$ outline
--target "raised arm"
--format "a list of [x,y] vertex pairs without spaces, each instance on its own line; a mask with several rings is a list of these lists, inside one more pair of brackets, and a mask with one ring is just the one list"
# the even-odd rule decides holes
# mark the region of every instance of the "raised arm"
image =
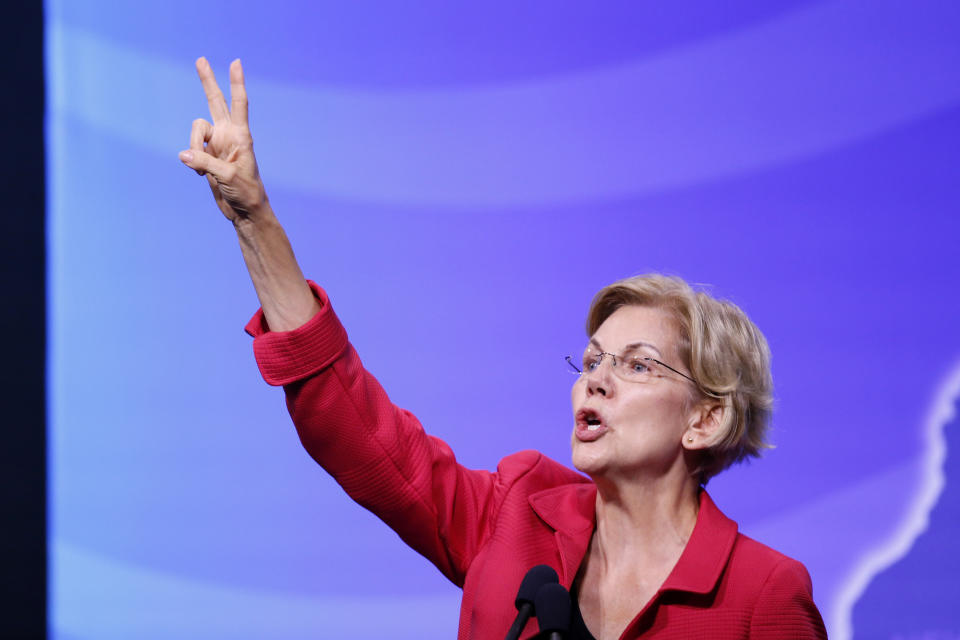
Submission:
[[189,149],[180,152],[179,159],[199,174],[206,176],[217,205],[236,230],[244,259],[269,327],[274,331],[288,331],[304,325],[319,309],[319,304],[306,283],[287,237],[271,207],[258,171],[248,121],[248,103],[240,59],[234,60],[230,66],[231,104],[229,108],[207,60],[201,56],[195,64],[208,101],[212,123],[202,119],[195,120],[192,127]]
[[[247,116],[247,101],[241,64],[237,59],[230,66],[231,102],[229,109],[206,59],[197,60],[197,70],[208,99],[212,123],[198,118],[193,124],[189,149],[180,153],[181,161],[207,179],[218,207],[236,229],[243,255],[263,309],[246,328],[255,337],[254,352],[267,382],[284,385],[291,414],[306,449],[360,502],[391,525],[408,543],[433,561],[450,579],[461,585],[488,522],[478,516],[490,514],[494,488],[494,474],[461,468],[446,445],[426,435],[414,417],[391,404],[378,382],[363,369],[322,290],[312,291],[303,276],[284,231],[274,215],[258,172]],[[451,529],[458,531],[453,542],[447,543]]]

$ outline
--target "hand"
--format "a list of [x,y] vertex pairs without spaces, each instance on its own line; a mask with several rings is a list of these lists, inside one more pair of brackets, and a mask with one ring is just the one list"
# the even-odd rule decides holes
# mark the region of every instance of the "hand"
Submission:
[[240,59],[232,61],[230,68],[231,106],[229,110],[208,61],[202,57],[196,61],[196,67],[208,101],[213,124],[203,119],[193,121],[189,150],[181,151],[178,158],[200,175],[206,175],[217,204],[224,215],[236,225],[245,220],[254,218],[269,211],[267,197],[259,174],[248,124],[248,104]]

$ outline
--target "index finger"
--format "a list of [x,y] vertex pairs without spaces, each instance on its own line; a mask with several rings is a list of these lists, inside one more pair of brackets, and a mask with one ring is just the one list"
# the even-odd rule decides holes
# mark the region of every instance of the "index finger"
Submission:
[[201,57],[196,62],[196,68],[206,95],[207,97],[211,116],[214,122],[229,119],[229,114],[224,97],[216,81],[213,71],[205,57]]
[[231,112],[231,118],[234,123],[246,126],[248,125],[248,103],[244,80],[242,65],[240,59],[236,59],[231,63],[230,70]]

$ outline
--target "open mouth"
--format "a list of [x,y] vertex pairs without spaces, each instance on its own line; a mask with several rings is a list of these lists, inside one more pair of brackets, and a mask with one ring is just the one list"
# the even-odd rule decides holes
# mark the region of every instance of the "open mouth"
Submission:
[[602,417],[596,410],[584,408],[577,412],[576,419],[576,423],[578,430],[583,430],[589,432],[594,432],[598,431],[605,425]]

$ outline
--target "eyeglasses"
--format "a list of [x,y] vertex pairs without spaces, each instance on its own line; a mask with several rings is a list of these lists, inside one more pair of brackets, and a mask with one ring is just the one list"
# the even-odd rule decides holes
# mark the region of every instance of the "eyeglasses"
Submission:
[[714,397],[724,397],[705,388],[693,378],[657,359],[634,352],[630,352],[619,355],[607,352],[596,352],[588,349],[584,354],[582,362],[582,369],[575,365],[572,356],[566,356],[565,360],[573,370],[570,372],[582,377],[594,371],[601,366],[604,357],[610,356],[612,371],[618,378],[627,382],[641,383],[650,382],[663,374],[657,372],[658,366],[663,367],[692,382],[707,395]]

